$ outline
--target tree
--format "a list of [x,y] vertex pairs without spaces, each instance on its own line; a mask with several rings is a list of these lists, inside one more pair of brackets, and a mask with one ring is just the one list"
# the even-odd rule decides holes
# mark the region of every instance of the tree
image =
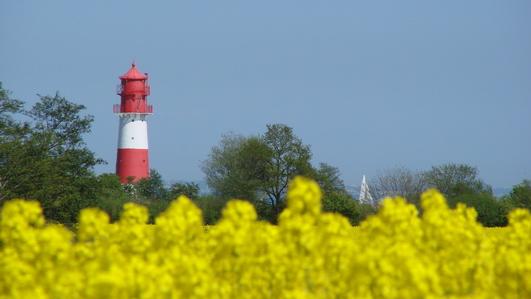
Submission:
[[492,194],[492,189],[479,179],[477,168],[464,164],[453,164],[446,164],[432,167],[432,169],[423,173],[423,177],[428,186],[436,188],[448,197],[452,197],[464,194],[485,193]]
[[478,176],[477,168],[464,164],[445,164],[443,165],[434,167],[429,171],[425,172],[423,176],[429,186],[439,189],[445,196],[450,206],[454,207],[459,203],[463,203],[468,206],[475,208],[478,214],[478,221],[487,226],[501,226],[507,223],[506,215],[508,211],[507,205],[497,199],[493,196],[491,187],[485,184]]
[[199,197],[199,193],[200,189],[199,185],[196,183],[190,182],[192,183],[175,183],[171,185],[169,192],[171,200],[172,199],[178,198],[181,194],[182,195],[186,196],[191,199],[195,199]]
[[193,199],[194,203],[202,210],[203,218],[206,225],[212,225],[216,223],[221,217],[222,211],[224,207],[228,200],[221,197],[210,195],[201,195]]
[[508,197],[508,199],[513,207],[524,208],[531,210],[531,180],[525,180],[519,184],[514,186]]
[[12,141],[14,136],[20,136],[21,132],[23,128],[27,127],[27,124],[13,119],[13,115],[20,114],[24,111],[23,109],[24,103],[19,100],[11,98],[11,93],[2,87],[2,82],[0,82],[0,141],[2,144],[8,141]]
[[507,223],[507,217],[508,209],[502,202],[497,200],[495,197],[488,193],[483,192],[481,193],[475,193],[461,194],[447,199],[450,206],[455,207],[458,203],[462,203],[469,207],[473,207],[476,211],[478,215],[477,220],[482,224],[489,227],[498,226],[505,226]]
[[123,205],[129,200],[128,195],[125,191],[123,186],[120,181],[118,176],[114,174],[102,174],[97,177],[97,188],[94,200],[90,205],[101,209],[108,213],[112,221],[118,220],[121,213]]
[[40,167],[38,177],[33,176],[31,184],[40,183],[32,188],[25,189],[32,192],[25,196],[33,196],[41,201],[45,212],[50,218],[65,222],[66,221],[75,222],[77,213],[81,208],[86,207],[95,196],[95,187],[97,183],[92,168],[103,161],[95,157],[94,153],[86,147],[82,135],[90,132],[93,116],[81,114],[85,107],[68,101],[57,93],[55,96],[40,96],[40,101],[36,103],[28,113],[32,120],[31,145],[33,141],[42,154],[42,159],[35,161]]
[[247,199],[253,202],[257,200],[261,176],[265,173],[265,166],[270,156],[268,147],[257,136],[245,137],[233,134],[227,134],[222,136],[221,140],[219,145],[213,147],[208,159],[203,162],[202,169],[206,176],[206,180],[208,185],[215,195],[226,199],[233,198]]
[[375,209],[370,205],[361,203],[353,198],[351,194],[347,191],[338,168],[325,163],[320,163],[318,168],[314,169],[314,173],[313,177],[319,184],[323,193],[322,202],[323,211],[339,213],[349,219],[350,222],[353,226],[358,224],[369,215],[374,213]]
[[345,193],[341,193],[335,192],[324,196],[322,202],[322,207],[323,211],[330,212],[338,213],[349,219],[349,222],[353,225],[357,225],[369,215],[375,213],[375,208],[370,205],[366,204],[362,204],[358,201],[353,199],[349,194]]
[[135,184],[135,188],[137,193],[139,197],[137,200],[144,201],[154,201],[152,200],[164,201],[167,199],[168,193],[167,189],[165,188],[163,179],[159,172],[154,169],[150,169],[150,176],[146,178],[141,179]]
[[[93,117],[89,115],[83,115],[84,106],[70,102],[58,94],[54,96],[39,96],[39,101],[28,111],[23,110],[22,102],[5,98],[9,93],[1,89],[0,96],[7,101],[2,101],[0,117],[2,129],[0,143],[0,198],[4,200],[17,197],[38,199],[43,207],[47,218],[65,223],[71,223],[76,221],[78,210],[87,206],[94,200],[98,187],[98,182],[92,170],[94,166],[104,162],[95,157],[94,153],[88,149],[83,141],[83,135],[89,132]],[[10,114],[29,117],[29,121],[23,122],[15,120]]]
[[11,189],[15,183],[13,180],[13,175],[14,169],[10,168],[11,165],[10,160],[16,160],[20,162],[25,162],[20,155],[19,147],[22,141],[21,139],[26,135],[27,127],[29,125],[14,120],[13,116],[19,114],[23,114],[23,103],[22,101],[11,98],[11,93],[2,87],[2,82],[0,82],[0,203],[13,195]]
[[420,173],[415,172],[403,167],[391,169],[385,171],[370,182],[371,191],[373,196],[377,199],[380,199],[389,196],[402,196],[418,206],[420,195],[426,188],[427,184]]
[[265,135],[245,137],[232,134],[223,136],[219,146],[213,147],[208,159],[203,164],[203,170],[206,176],[207,183],[215,195],[225,198],[246,198],[261,207],[264,200],[271,209],[269,219],[275,219],[283,206],[288,183],[295,175],[303,175],[312,176],[315,172],[310,163],[311,155],[309,146],[303,144],[301,140],[294,135],[292,128],[281,124],[268,125]]
[[320,163],[313,176],[320,186],[323,192],[324,196],[335,194],[342,193],[348,194],[344,183],[341,177],[339,169],[335,167],[325,163]]
[[294,135],[292,128],[282,124],[272,124],[267,126],[267,133],[262,137],[270,152],[270,156],[265,168],[265,173],[259,175],[265,179],[260,186],[260,190],[265,194],[271,205],[275,214],[278,215],[284,204],[284,197],[290,180],[297,175],[304,175],[311,176],[313,173],[313,169],[310,163],[311,157],[310,147],[302,143],[302,140]]
[[[91,125],[94,120],[93,115],[80,115],[85,108],[85,106],[69,102],[57,93],[54,97],[48,96],[40,96],[40,101],[35,104],[28,114],[32,119],[34,124],[33,129],[33,134],[39,136],[47,141],[48,151],[53,155],[59,155],[69,150],[86,149],[82,135],[91,132]],[[94,159],[94,166],[98,163]]]

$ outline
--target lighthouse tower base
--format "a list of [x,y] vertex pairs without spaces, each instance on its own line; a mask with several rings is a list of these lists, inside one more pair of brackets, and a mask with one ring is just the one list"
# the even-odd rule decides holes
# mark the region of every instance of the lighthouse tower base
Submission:
[[119,176],[122,183],[135,182],[143,178],[149,177],[148,137],[147,128],[146,114],[142,113],[120,113],[118,145],[116,167],[116,174]]

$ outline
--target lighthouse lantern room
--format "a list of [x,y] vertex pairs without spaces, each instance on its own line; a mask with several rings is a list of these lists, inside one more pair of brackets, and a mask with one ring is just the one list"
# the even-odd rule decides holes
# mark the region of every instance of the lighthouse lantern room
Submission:
[[149,177],[148,133],[147,132],[147,118],[153,111],[152,106],[147,104],[147,97],[150,93],[150,88],[148,82],[148,74],[140,72],[133,63],[129,71],[120,77],[121,83],[117,89],[117,94],[121,96],[121,103],[114,105],[113,110],[119,117],[119,128],[118,145],[116,165],[116,173],[119,177],[122,183],[136,182],[141,179]]

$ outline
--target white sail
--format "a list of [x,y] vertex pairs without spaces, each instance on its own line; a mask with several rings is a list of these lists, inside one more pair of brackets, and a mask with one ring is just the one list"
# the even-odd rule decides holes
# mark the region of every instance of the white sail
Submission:
[[364,174],[363,176],[361,186],[360,188],[359,201],[362,203],[373,205],[374,204],[372,196],[370,193],[369,187],[366,181],[366,178]]

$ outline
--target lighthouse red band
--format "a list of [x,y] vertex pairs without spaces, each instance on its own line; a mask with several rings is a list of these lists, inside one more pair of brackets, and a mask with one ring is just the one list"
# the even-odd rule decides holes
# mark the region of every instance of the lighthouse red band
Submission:
[[129,71],[120,77],[121,83],[118,87],[118,93],[121,97],[121,103],[113,107],[114,112],[119,115],[119,128],[118,145],[116,165],[116,173],[119,177],[122,183],[129,183],[136,182],[141,179],[149,177],[149,156],[147,124],[147,118],[153,111],[152,106],[147,104],[147,97],[150,92],[147,73],[141,73],[133,63]]

